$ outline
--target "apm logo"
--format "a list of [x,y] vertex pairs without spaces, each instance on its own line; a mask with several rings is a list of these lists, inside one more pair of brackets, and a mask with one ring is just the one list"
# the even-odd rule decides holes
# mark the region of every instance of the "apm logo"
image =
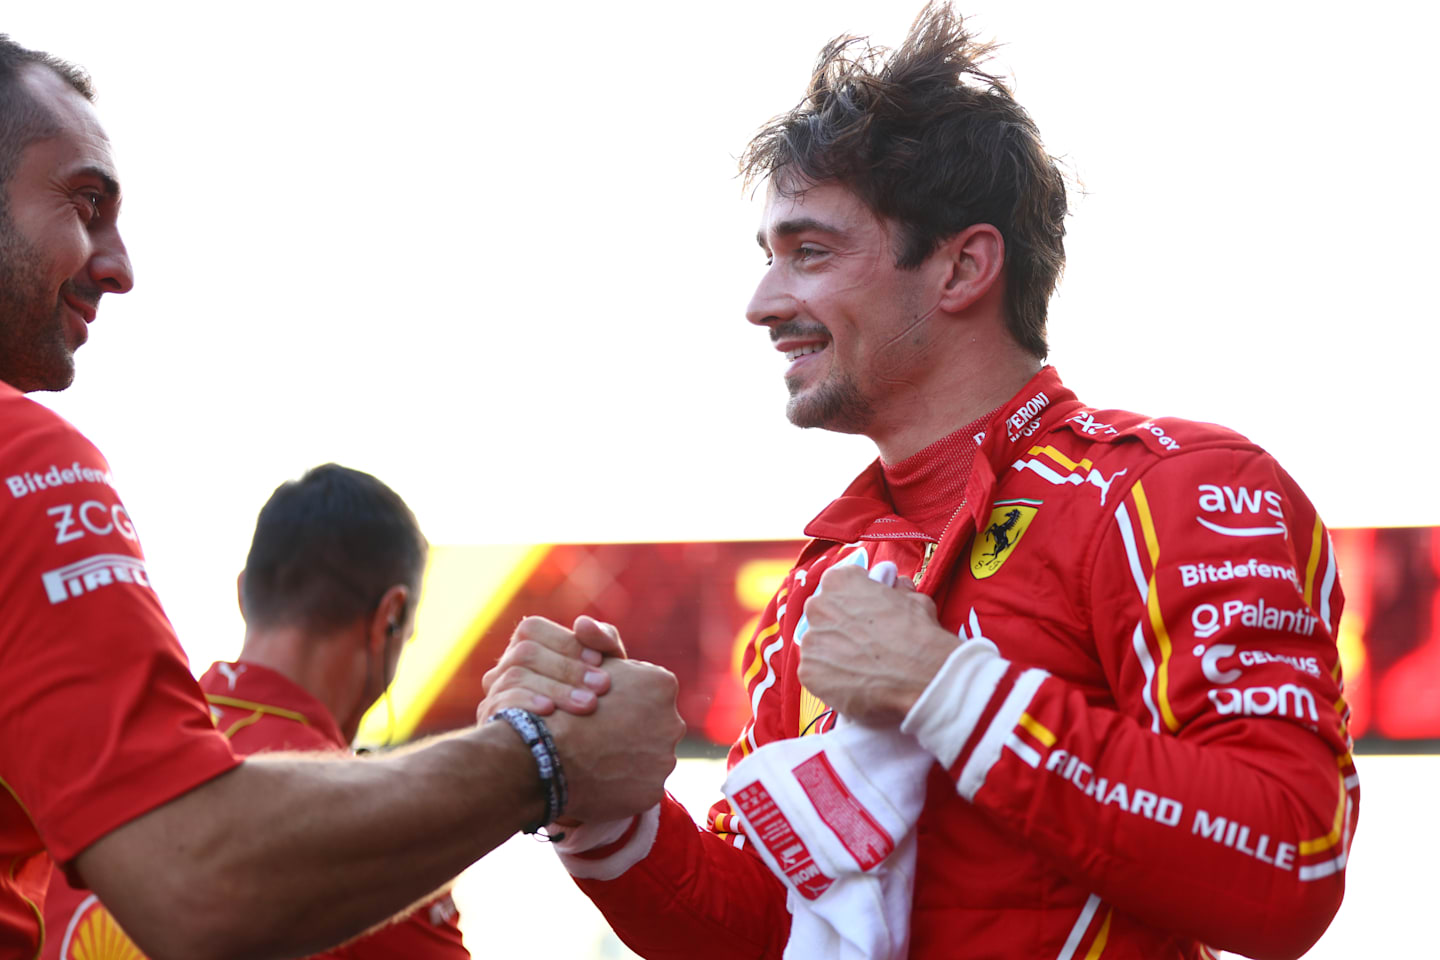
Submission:
[[977,534],[972,545],[970,564],[971,571],[976,579],[984,579],[993,575],[1009,557],[1032,522],[1042,501],[1027,499],[1001,500],[994,504],[987,523]]

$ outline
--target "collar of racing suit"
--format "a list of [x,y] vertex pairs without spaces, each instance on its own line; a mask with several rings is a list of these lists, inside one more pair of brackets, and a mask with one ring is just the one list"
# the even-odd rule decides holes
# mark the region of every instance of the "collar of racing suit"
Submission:
[[[889,470],[905,469],[902,476],[909,477],[911,461],[925,456],[940,471],[956,472],[943,458],[954,456],[957,445],[977,445],[962,484],[956,475],[943,482],[929,481],[919,491],[902,490],[899,497],[887,480],[887,468],[878,458],[834,501],[805,527],[805,534],[815,541],[802,555],[801,560],[836,543],[847,544],[865,540],[917,539],[934,543],[932,567],[937,573],[946,570],[991,508],[997,476],[1030,447],[1038,437],[1050,431],[1082,405],[1073,392],[1064,386],[1055,367],[1046,365],[1007,402],[986,418],[978,431],[974,423],[957,431]],[[929,505],[929,511],[941,511],[938,521],[928,516],[926,509],[913,507],[908,496],[914,493],[939,499]],[[942,578],[929,578],[921,592],[931,592]],[[916,467],[915,474],[929,474],[930,462]]]
[[1001,408],[997,408],[962,428],[933,443],[911,456],[895,464],[882,463],[883,477],[894,512],[914,524],[938,541],[957,504],[964,495],[979,444],[977,437],[983,437],[990,420]]

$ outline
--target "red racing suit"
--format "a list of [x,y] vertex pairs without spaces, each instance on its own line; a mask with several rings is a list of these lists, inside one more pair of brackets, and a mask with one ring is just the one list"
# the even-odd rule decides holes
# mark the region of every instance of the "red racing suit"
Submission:
[[[830,565],[892,560],[935,600],[941,625],[965,639],[983,634],[997,645],[1001,656],[958,697],[948,695],[943,668],[905,725],[925,721],[920,743],[936,756],[919,822],[910,955],[915,958],[1205,959],[1221,948],[1260,957],[1297,957],[1320,937],[1339,905],[1358,798],[1334,635],[1343,602],[1327,530],[1298,486],[1263,450],[1219,426],[1084,407],[1047,366],[966,442],[979,444],[964,490],[939,536],[896,514],[878,461],[807,527],[811,542],[776,593],[743,659],[743,674],[753,713],[730,754],[730,766],[763,744],[829,728],[832,714],[797,681],[806,600]],[[647,958],[781,957],[789,928],[784,889],[746,844],[727,801],[714,806],[703,830],[669,797],[612,844],[564,860],[623,940]]]
[[[347,751],[347,743],[329,710],[303,688],[277,672],[255,663],[215,663],[200,680],[217,725],[240,756],[267,751]],[[458,924],[458,910],[446,892],[419,906],[407,917],[345,945],[315,956],[315,960],[388,960],[393,957],[420,960],[469,960]],[[125,944],[134,958],[140,955],[101,903],[89,891],[72,888],[57,871],[50,886],[45,913],[50,932],[43,955],[44,960],[82,960],[95,957],[98,944]]]
[[54,861],[65,864],[103,835],[240,763],[215,727],[174,633],[150,584],[136,531],[114,486],[110,468],[96,448],[60,416],[0,383],[0,669],[0,957],[37,957],[44,934],[40,908]]

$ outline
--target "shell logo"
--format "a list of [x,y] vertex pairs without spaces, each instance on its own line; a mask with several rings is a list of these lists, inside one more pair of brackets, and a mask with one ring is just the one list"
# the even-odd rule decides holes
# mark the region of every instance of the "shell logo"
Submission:
[[820,733],[825,724],[816,722],[829,710],[826,704],[808,690],[802,686],[801,691],[799,713],[799,736]]
[[80,906],[72,920],[61,950],[62,960],[145,960],[144,955],[133,942],[110,913],[92,893]]

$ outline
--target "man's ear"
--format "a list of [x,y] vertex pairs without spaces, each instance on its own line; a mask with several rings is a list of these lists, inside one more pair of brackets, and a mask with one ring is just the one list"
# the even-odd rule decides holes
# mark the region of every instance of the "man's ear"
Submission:
[[387,642],[393,639],[402,639],[407,625],[410,607],[410,589],[402,584],[396,584],[389,588],[382,597],[372,618],[367,638],[372,650],[378,653],[382,651]]
[[245,571],[243,570],[237,574],[236,583],[236,596],[237,602],[242,618],[245,619],[244,594]]
[[991,224],[981,223],[969,227],[942,243],[935,253],[947,268],[944,275],[944,285],[940,293],[939,307],[949,313],[962,313],[994,291],[1003,292],[1000,288],[1005,258],[1004,240],[998,229]]

